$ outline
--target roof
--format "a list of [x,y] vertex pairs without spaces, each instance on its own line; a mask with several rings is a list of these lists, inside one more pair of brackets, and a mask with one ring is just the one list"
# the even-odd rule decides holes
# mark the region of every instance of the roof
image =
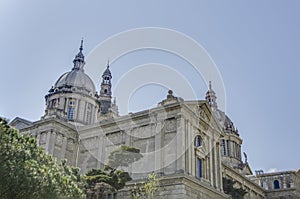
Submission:
[[54,89],[56,88],[71,87],[83,88],[89,92],[95,93],[96,91],[94,83],[88,75],[84,73],[84,71],[79,69],[73,68],[72,70],[61,75],[55,84]]
[[19,130],[33,125],[33,122],[30,121],[19,117],[16,117],[16,118],[12,120],[9,124],[10,126],[14,127],[14,128]]

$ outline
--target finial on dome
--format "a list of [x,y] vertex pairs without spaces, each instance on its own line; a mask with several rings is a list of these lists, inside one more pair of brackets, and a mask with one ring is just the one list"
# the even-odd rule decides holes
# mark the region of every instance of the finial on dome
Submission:
[[83,50],[83,37],[81,40],[81,44],[79,49],[81,53]]
[[209,81],[209,90],[212,90],[212,83],[213,82]]
[[79,53],[76,55],[74,60],[73,61],[74,65],[73,69],[82,70],[83,70],[83,67],[85,63],[84,58],[84,56],[82,52],[83,50],[83,37],[81,40],[81,44],[79,48]]

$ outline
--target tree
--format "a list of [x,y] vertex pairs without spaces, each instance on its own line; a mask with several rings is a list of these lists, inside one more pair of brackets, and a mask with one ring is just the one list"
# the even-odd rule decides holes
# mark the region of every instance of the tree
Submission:
[[66,165],[66,161],[63,161],[59,164],[49,155],[45,153],[44,149],[38,146],[35,139],[29,136],[23,136],[18,133],[18,131],[10,127],[7,123],[5,119],[0,118],[0,198],[5,199],[15,198],[16,199],[29,199],[33,198],[42,199],[55,198],[59,199],[76,198],[81,198],[84,196],[82,190],[79,188],[81,179],[80,180],[79,169],[70,167]]
[[131,191],[133,199],[150,199],[154,198],[155,193],[158,191],[159,187],[159,181],[156,174],[154,173],[150,174],[149,174],[146,182],[142,183],[139,185],[135,185]]
[[223,178],[223,189],[226,194],[231,195],[233,199],[243,199],[244,195],[248,192],[246,191],[242,188],[235,188],[234,185],[236,182],[231,179],[227,178]]
[[105,191],[110,191],[114,192],[123,188],[128,181],[132,180],[128,172],[124,171],[121,167],[127,167],[134,162],[137,161],[143,157],[140,153],[140,150],[134,147],[121,145],[120,147],[115,150],[111,152],[108,158],[108,164],[102,169],[93,169],[87,172],[85,176],[86,182],[86,192],[89,198],[93,198],[97,195],[101,197]]
[[133,163],[139,160],[143,157],[141,153],[140,155],[140,150],[134,147],[122,145],[119,148],[111,152],[108,158],[108,165],[106,166],[116,169],[120,167],[127,167]]

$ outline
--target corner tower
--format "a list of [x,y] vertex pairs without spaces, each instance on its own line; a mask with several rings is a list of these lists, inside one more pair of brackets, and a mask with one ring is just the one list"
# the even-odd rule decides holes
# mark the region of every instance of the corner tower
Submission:
[[241,150],[242,140],[239,136],[239,135],[238,131],[229,117],[224,112],[219,109],[218,108],[216,98],[217,100],[217,98],[216,94],[212,88],[212,84],[210,80],[209,84],[209,88],[207,92],[206,91],[206,96],[205,98],[210,107],[211,107],[213,115],[216,120],[219,124],[221,129],[222,129],[223,135],[220,140],[221,152],[222,158],[222,162],[238,171],[240,173],[246,174],[250,174],[252,173],[246,159],[245,157],[245,163],[243,163],[241,155]]

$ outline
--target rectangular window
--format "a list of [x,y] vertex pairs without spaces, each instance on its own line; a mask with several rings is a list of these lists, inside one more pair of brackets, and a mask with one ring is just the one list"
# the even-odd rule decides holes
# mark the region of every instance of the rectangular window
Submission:
[[230,144],[229,140],[226,140],[226,152],[227,156],[230,156]]
[[92,109],[91,111],[92,107],[92,105],[88,103],[87,107],[86,116],[86,121],[87,123],[91,123],[91,119],[92,113],[91,114]]
[[74,108],[73,107],[69,107],[68,109],[67,116],[69,120],[72,120],[74,117]]
[[89,111],[87,111],[86,120],[87,123],[91,123],[91,112]]
[[197,176],[198,178],[202,178],[202,160],[201,159],[197,157]]
[[117,193],[114,193],[113,195],[113,199],[117,199]]
[[112,195],[110,194],[108,194],[107,197],[107,199],[112,199]]
[[223,138],[221,141],[221,151],[223,156],[226,156],[226,150],[225,145],[225,141]]

